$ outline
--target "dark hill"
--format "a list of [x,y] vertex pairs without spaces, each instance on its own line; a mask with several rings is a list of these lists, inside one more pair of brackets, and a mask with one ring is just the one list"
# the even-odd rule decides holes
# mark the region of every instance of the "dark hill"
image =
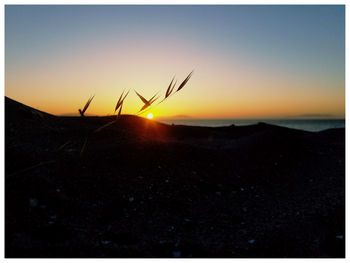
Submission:
[[5,257],[235,257],[345,257],[345,129],[335,129],[317,133],[289,129],[262,123],[249,126],[232,126],[215,128],[173,125],[167,125],[127,114],[99,132],[92,132],[115,119],[111,117],[60,117],[41,112],[5,97]]

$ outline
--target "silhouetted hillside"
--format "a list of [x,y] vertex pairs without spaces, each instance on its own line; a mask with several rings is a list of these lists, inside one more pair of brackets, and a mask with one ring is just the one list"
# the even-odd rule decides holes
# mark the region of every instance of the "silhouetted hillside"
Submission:
[[[316,133],[289,129],[262,123],[250,126],[204,127],[168,125],[134,116],[126,115],[117,120],[113,117],[59,117],[38,111],[5,97],[5,257],[345,257],[345,129],[334,129]],[[98,132],[93,131],[114,120],[117,121]]]

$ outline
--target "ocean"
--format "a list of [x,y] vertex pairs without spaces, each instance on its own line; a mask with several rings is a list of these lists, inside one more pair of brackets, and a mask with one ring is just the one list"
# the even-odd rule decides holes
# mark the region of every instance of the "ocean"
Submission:
[[259,122],[263,122],[275,125],[291,128],[302,130],[315,132],[333,128],[345,128],[345,119],[191,119],[164,119],[158,121],[168,124],[172,124],[198,126],[206,126],[213,127],[224,126],[228,126],[233,124],[237,126],[246,125],[256,124]]

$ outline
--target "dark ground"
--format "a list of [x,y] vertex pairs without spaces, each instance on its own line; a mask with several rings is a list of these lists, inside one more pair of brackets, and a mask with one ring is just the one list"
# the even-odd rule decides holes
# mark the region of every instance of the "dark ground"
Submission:
[[[124,116],[116,123],[95,134],[90,132],[111,120],[111,117],[57,117],[40,112],[6,98],[5,103],[5,257],[219,257],[345,257],[345,129],[334,129],[316,133],[295,130],[264,124],[240,127],[235,126],[216,128],[166,125],[132,116]],[[88,135],[85,151],[79,154]]]

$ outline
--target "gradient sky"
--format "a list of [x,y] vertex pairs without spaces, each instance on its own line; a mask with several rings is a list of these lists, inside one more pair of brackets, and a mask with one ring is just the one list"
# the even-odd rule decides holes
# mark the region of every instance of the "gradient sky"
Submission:
[[124,89],[131,90],[125,101],[123,109],[125,113],[134,114],[142,107],[142,103],[132,90],[135,89],[148,99],[160,90],[162,97],[173,75],[181,82],[191,70],[195,69],[194,75],[183,90],[152,110],[155,116],[187,115],[197,118],[274,118],[313,114],[327,114],[343,118],[345,113],[345,6],[146,6],[6,6],[5,8],[5,95],[28,105],[53,114],[78,114],[78,108],[83,106],[91,94],[97,94],[86,113],[100,115],[112,114],[117,100]]

